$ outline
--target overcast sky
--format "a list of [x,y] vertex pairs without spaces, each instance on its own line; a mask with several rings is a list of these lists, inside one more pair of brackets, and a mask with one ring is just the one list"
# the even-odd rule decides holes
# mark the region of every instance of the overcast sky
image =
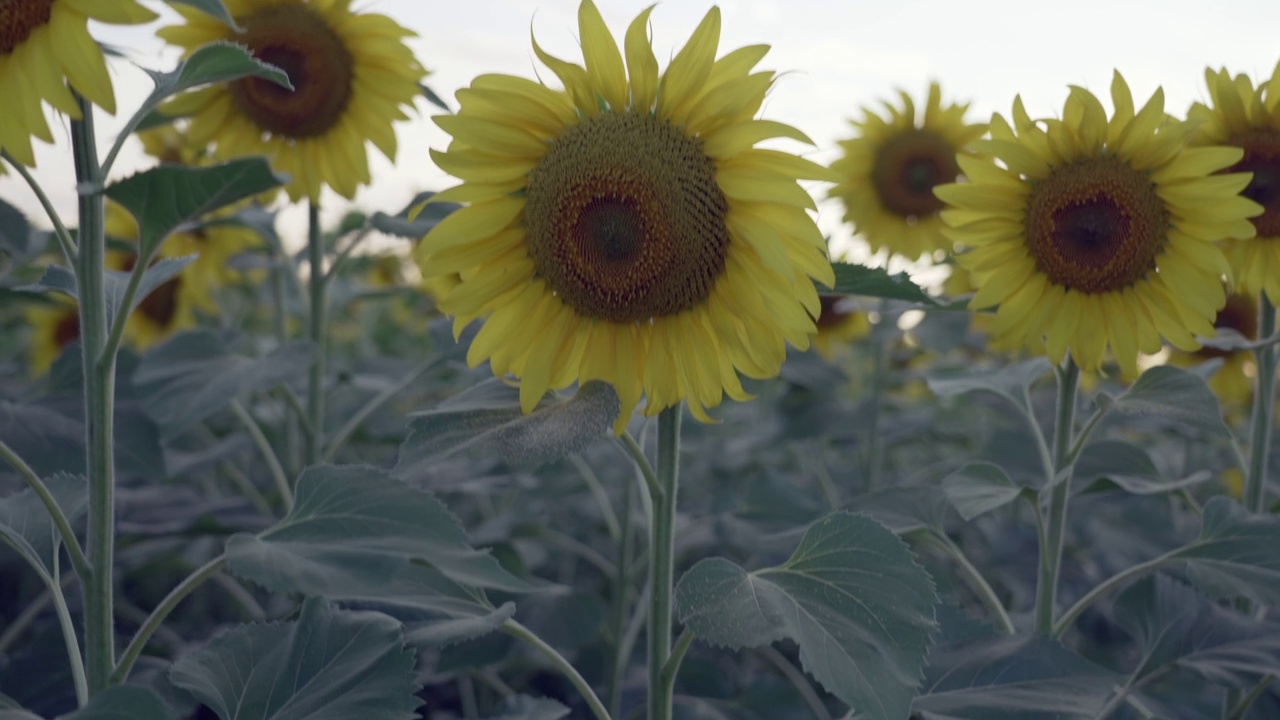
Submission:
[[[1181,116],[1192,101],[1206,99],[1203,76],[1206,65],[1266,78],[1280,59],[1280,2],[1260,0],[1206,3],[1198,0],[1083,0],[1049,3],[1026,0],[728,0],[722,3],[721,53],[746,44],[767,43],[773,48],[761,66],[783,72],[764,108],[764,116],[797,126],[815,140],[817,148],[789,147],[825,164],[837,156],[836,141],[850,136],[847,120],[901,88],[920,98],[932,79],[941,82],[945,99],[970,99],[972,119],[987,119],[994,110],[1007,115],[1015,95],[1021,94],[1032,116],[1058,116],[1069,84],[1081,85],[1102,96],[1105,106],[1113,67],[1126,75],[1139,107],[1159,85],[1164,87],[1169,112]],[[456,107],[452,94],[478,74],[496,72],[533,77],[536,63],[528,42],[531,26],[545,50],[581,63],[576,26],[577,0],[356,0],[356,8],[385,14],[418,33],[411,46],[431,74],[426,84]],[[435,108],[420,100],[416,119],[399,126],[400,153],[394,165],[372,150],[374,183],[353,201],[362,209],[396,211],[421,189],[441,189],[455,183],[431,165],[427,148],[443,148],[448,139],[429,119]],[[126,116],[150,90],[150,79],[130,63],[168,71],[177,55],[153,37],[154,29],[176,20],[161,2],[142,0],[165,15],[159,22],[133,29],[94,25],[94,37],[121,48],[129,59],[111,62],[121,118]],[[37,146],[37,176],[68,223],[75,223],[73,175],[65,120],[57,121],[58,146]],[[664,0],[652,14],[655,52],[661,66],[684,42],[712,3],[701,0]],[[596,0],[616,38],[651,0]],[[14,173],[0,178],[0,196],[47,226],[29,190]],[[827,233],[846,241],[850,232],[840,226],[840,207],[822,201],[819,223]],[[299,242],[306,211],[291,207],[282,218],[282,231]],[[117,176],[147,165],[134,140],[117,165]],[[104,152],[121,120],[103,116],[98,123]],[[325,199],[324,212],[331,218],[350,208],[350,202],[333,195]]]

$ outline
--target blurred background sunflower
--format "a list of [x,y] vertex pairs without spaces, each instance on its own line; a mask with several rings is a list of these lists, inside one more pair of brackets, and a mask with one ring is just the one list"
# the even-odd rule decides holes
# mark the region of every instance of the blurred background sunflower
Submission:
[[227,0],[226,7],[244,31],[239,34],[213,17],[186,5],[174,6],[187,22],[159,29],[158,36],[184,49],[184,55],[209,42],[227,40],[247,45],[257,58],[282,68],[290,76],[293,91],[253,77],[196,90],[167,104],[165,113],[191,116],[190,137],[196,146],[212,142],[214,157],[225,159],[256,154],[268,155],[274,168],[292,176],[285,189],[293,202],[305,198],[318,202],[323,186],[352,199],[358,188],[371,182],[366,142],[394,161],[398,146],[393,124],[408,119],[407,111],[421,92],[419,83],[427,73],[403,41],[415,34],[384,15],[352,11],[351,0]]

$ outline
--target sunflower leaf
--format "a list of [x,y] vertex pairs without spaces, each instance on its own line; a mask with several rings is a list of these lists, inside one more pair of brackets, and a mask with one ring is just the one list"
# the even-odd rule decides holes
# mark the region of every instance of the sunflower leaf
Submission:
[[1211,498],[1204,506],[1201,533],[1196,540],[1166,556],[1167,561],[1184,564],[1190,581],[1214,599],[1248,598],[1256,602],[1271,605],[1280,604],[1280,554],[1274,550],[1280,543],[1280,516],[1251,514],[1226,496]]
[[869,296],[917,303],[929,309],[946,309],[950,307],[927,294],[924,290],[914,283],[906,273],[889,274],[885,269],[862,266],[849,263],[837,262],[831,264],[835,272],[835,284],[828,293],[820,290],[823,294],[852,295]]
[[[429,191],[418,194],[405,208],[394,216],[380,211],[375,213],[372,220],[373,227],[381,232],[403,238],[417,240],[421,238],[437,224],[450,214],[462,206],[456,203],[446,202],[432,203],[424,205],[435,193]],[[418,206],[423,206],[411,221],[409,216]]]
[[[130,121],[130,127],[134,126],[166,99],[179,93],[206,85],[231,82],[248,77],[254,77],[274,83],[288,90],[295,90],[286,73],[279,68],[259,60],[243,45],[226,41],[217,41],[198,48],[172,71],[165,73],[147,71],[156,86]],[[187,0],[184,4],[193,5],[204,11],[209,12],[204,6],[223,5],[219,0]],[[226,18],[230,18],[223,6],[222,11]],[[211,15],[218,17],[216,9]]]
[[169,5],[184,5],[200,11],[222,22],[230,29],[238,32],[244,30],[235,21],[221,0],[165,0]]
[[1025,397],[1030,387],[1053,368],[1048,360],[1042,357],[1037,357],[1009,366],[994,370],[930,376],[925,378],[927,385],[934,394],[943,399],[974,391],[984,390],[996,393],[1015,405],[1028,418],[1032,410]]
[[1074,467],[1073,476],[1075,485],[1074,492],[1104,492],[1118,488],[1135,495],[1153,495],[1189,487],[1205,482],[1213,476],[1207,471],[1199,471],[1181,478],[1169,478],[1157,467],[1146,450],[1135,445],[1117,440],[1103,440],[1086,445]]
[[87,705],[70,714],[58,716],[58,720],[171,720],[172,715],[160,697],[151,689],[135,685],[110,687],[93,696]]
[[189,167],[174,165],[163,165],[151,168],[107,186],[106,195],[129,211],[137,221],[139,228],[139,255],[142,262],[148,262],[163,240],[184,223],[227,205],[272,189],[286,182],[286,178],[272,171],[265,158],[254,157],[233,160],[223,164],[204,167]]
[[414,414],[408,436],[401,446],[398,463],[393,472],[401,478],[423,474],[434,464],[456,453],[469,449],[481,449],[495,453],[511,464],[537,466],[580,451],[596,439],[604,437],[619,412],[618,398],[611,385],[597,381],[585,382],[572,397],[558,401],[545,400],[531,415],[521,413],[518,391],[494,377],[452,398],[433,410]]
[[[0,539],[11,546],[36,569],[46,583],[56,581],[55,561],[62,543],[62,537],[40,498],[28,488],[0,500]],[[85,477],[61,473],[44,478],[44,484],[67,519],[73,526],[87,509],[88,487]]]
[[244,393],[269,390],[296,377],[308,367],[313,357],[313,346],[307,342],[292,342],[261,358],[250,358],[233,353],[220,336],[208,330],[198,330],[179,334],[149,351],[141,360],[133,378],[145,411],[156,421],[165,437],[176,437],[227,406],[234,399]]
[[990,462],[980,461],[968,463],[954,471],[942,480],[942,486],[945,494],[964,520],[968,521],[982,514],[1008,504],[1031,490],[1014,482],[1001,466]]
[[1191,427],[1216,435],[1228,435],[1229,431],[1222,417],[1218,400],[1203,378],[1191,372],[1163,364],[1146,370],[1130,388],[1110,405],[1109,411],[1129,415],[1161,415],[1175,419]]
[[792,557],[783,565],[750,572],[721,557],[700,561],[681,577],[675,592],[675,612],[697,638],[730,648],[756,647],[787,638],[799,644],[801,663],[823,686],[862,715],[889,720],[907,719],[934,628],[935,588],[929,574],[917,564],[907,545],[889,530],[867,516],[835,512],[810,526]]
[[418,686],[414,679],[415,653],[405,646],[400,623],[380,613],[341,611],[321,600],[308,598],[297,621],[243,626],[214,638],[200,650],[179,659],[168,672],[170,681],[189,692],[224,720],[347,720],[356,716],[365,720],[409,720],[421,701],[415,696]]
[[459,585],[523,592],[532,588],[504,569],[490,553],[469,547],[465,533],[448,509],[431,494],[408,486],[374,467],[321,465],[306,469],[298,479],[294,506],[284,518],[260,534],[236,534],[227,541],[226,551],[231,571],[274,591],[321,595],[347,595],[341,588],[359,588],[375,600],[385,592],[398,596],[397,582],[411,562],[425,563]]

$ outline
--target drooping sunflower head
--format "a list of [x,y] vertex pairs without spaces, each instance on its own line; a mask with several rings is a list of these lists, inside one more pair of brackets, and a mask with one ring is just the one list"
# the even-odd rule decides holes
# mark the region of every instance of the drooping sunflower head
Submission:
[[246,45],[258,59],[282,68],[295,88],[291,91],[264,79],[248,78],[195,91],[170,103],[165,112],[191,116],[190,141],[197,145],[212,143],[218,159],[265,153],[275,167],[293,178],[285,188],[292,200],[317,199],[325,185],[348,199],[371,179],[365,143],[369,142],[394,161],[397,143],[393,124],[408,117],[405,113],[420,93],[419,83],[426,73],[403,41],[414,34],[383,15],[351,11],[352,0],[227,0],[226,6],[244,32],[237,33],[213,17],[181,4],[175,7],[187,23],[160,29],[157,35],[190,53],[206,43],[224,39]]
[[1231,274],[1216,241],[1252,237],[1253,227],[1247,220],[1262,208],[1237,193],[1249,183],[1248,173],[1213,174],[1238,162],[1243,153],[1235,147],[1186,148],[1190,126],[1167,121],[1160,90],[1137,112],[1128,86],[1117,72],[1110,89],[1114,110],[1110,118],[1097,98],[1083,88],[1072,87],[1060,119],[1032,121],[1019,99],[1014,101],[1012,125],[997,113],[991,120],[991,139],[977,143],[980,150],[989,151],[1000,164],[962,156],[957,159],[969,182],[940,186],[935,192],[952,207],[941,212],[951,238],[971,249],[957,260],[972,273],[977,290],[970,304],[974,308],[998,307],[990,332],[1061,362],[1068,351],[1082,369],[1091,373],[1102,365],[1108,346],[1125,375],[1136,374],[1137,354],[1159,352],[1162,336],[1179,349],[1198,349],[1197,336],[1212,336],[1214,317],[1225,301],[1223,279]]
[[1188,114],[1188,121],[1196,126],[1190,142],[1198,146],[1222,145],[1240,148],[1244,156],[1228,171],[1252,173],[1252,179],[1241,193],[1264,207],[1263,213],[1252,218],[1257,238],[1227,243],[1225,250],[1239,290],[1252,295],[1265,292],[1273,302],[1280,302],[1280,63],[1269,80],[1254,87],[1251,79],[1243,74],[1232,77],[1225,69],[1205,71],[1212,105],[1194,103]]
[[446,151],[431,153],[439,166],[464,182],[432,198],[472,203],[443,220],[422,240],[415,253],[425,279],[457,275],[457,284],[437,286],[440,309],[456,317],[455,328],[486,318],[468,353],[473,365],[488,360],[496,374],[520,377],[522,406],[529,412],[546,391],[593,379],[612,383],[623,402],[616,430],[621,431],[643,394],[649,415],[685,400],[699,419],[725,395],[745,399],[737,373],[760,378],[777,374],[788,342],[805,349],[820,307],[813,281],[834,282],[823,237],[806,211],[816,207],[797,179],[833,179],[825,168],[785,152],[754,148],[755,143],[773,137],[808,138],[789,126],[754,118],[775,78],[772,71],[753,72],[768,46],[749,46],[716,58],[720,29],[720,10],[712,8],[662,73],[646,33],[651,7],[630,23],[621,51],[594,4],[585,0],[578,16],[584,66],[554,58],[533,41],[534,52],[561,82],[563,90],[512,76],[482,75],[458,93],[459,113],[434,119],[454,139]]
[[88,32],[89,19],[112,24],[139,24],[155,19],[155,14],[132,0],[1,0],[0,5],[0,98],[4,99],[4,117],[0,124],[0,149],[9,153],[17,162],[30,166],[36,163],[30,138],[35,137],[51,144],[54,140],[44,116],[42,103],[47,103],[57,111],[77,120],[82,116],[72,90],[111,114],[115,112],[114,92],[102,51]]
[[943,104],[940,86],[932,82],[923,111],[919,112],[911,95],[900,91],[901,105],[886,103],[884,113],[863,107],[863,120],[851,121],[857,136],[839,143],[843,153],[830,167],[842,178],[829,192],[846,206],[845,219],[876,253],[884,248],[891,254],[914,260],[938,250],[950,250],[951,242],[944,236],[938,213],[945,205],[932,193],[936,185],[955,182],[960,174],[956,154],[969,153],[970,144],[986,132],[986,124],[969,124],[963,119],[969,104]]
[[812,349],[829,362],[834,361],[840,351],[847,349],[852,342],[865,337],[870,333],[871,325],[867,313],[858,309],[850,303],[848,296],[832,295],[821,295],[820,300],[820,313],[816,320],[816,331],[812,339]]

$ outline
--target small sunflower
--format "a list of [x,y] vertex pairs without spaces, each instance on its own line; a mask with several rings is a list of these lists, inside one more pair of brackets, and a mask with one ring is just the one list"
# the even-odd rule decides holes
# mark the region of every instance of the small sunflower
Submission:
[[260,154],[268,156],[273,166],[293,178],[285,188],[291,200],[318,200],[324,185],[348,199],[371,180],[365,142],[370,142],[388,158],[395,159],[397,143],[393,124],[409,118],[405,113],[420,93],[419,83],[427,74],[403,40],[415,34],[382,14],[352,12],[352,0],[225,0],[226,7],[244,31],[239,34],[211,16],[184,5],[174,6],[187,23],[163,28],[156,34],[190,53],[206,43],[225,39],[246,45],[257,58],[284,69],[295,89],[290,91],[266,80],[250,78],[194,91],[168,104],[165,112],[191,116],[190,139],[195,145],[214,143],[214,156],[221,159]]
[[944,236],[938,213],[945,205],[932,193],[936,185],[955,182],[960,174],[956,154],[970,152],[967,147],[986,132],[985,124],[966,124],[963,119],[969,104],[942,104],[940,85],[932,83],[923,113],[919,118],[912,96],[900,91],[901,108],[885,102],[887,117],[864,107],[864,120],[851,122],[858,136],[838,143],[844,154],[830,166],[842,178],[830,191],[830,197],[839,199],[847,209],[844,218],[864,238],[874,253],[886,248],[890,253],[913,261],[938,250],[951,250],[951,242]]
[[1188,121],[1197,125],[1189,142],[1194,145],[1224,145],[1243,149],[1243,158],[1228,171],[1251,172],[1253,178],[1241,194],[1263,205],[1264,213],[1252,218],[1257,238],[1243,242],[1230,242],[1224,248],[1238,288],[1244,293],[1254,295],[1265,292],[1272,302],[1280,302],[1280,64],[1277,65],[1269,81],[1255,88],[1249,77],[1242,74],[1232,78],[1226,70],[1205,70],[1212,106],[1195,103],[1188,113]]
[[[1256,369],[1253,352],[1248,350],[1224,350],[1206,346],[1191,353],[1176,351],[1170,355],[1169,361],[1177,366],[1190,367],[1215,358],[1221,358],[1223,363],[1208,380],[1209,387],[1223,403],[1237,407],[1244,407],[1251,400]],[[1258,333],[1258,310],[1256,296],[1236,293],[1228,295],[1226,303],[1218,312],[1214,322],[1215,328],[1233,330],[1249,340],[1256,340]]]
[[850,306],[847,296],[831,295],[821,295],[820,300],[820,313],[816,320],[816,332],[811,340],[813,350],[821,357],[829,362],[834,360],[838,351],[848,346],[851,342],[865,337],[870,333],[871,327],[867,313]]
[[131,0],[4,0],[0,4],[0,98],[4,98],[4,117],[0,124],[0,150],[7,152],[18,162],[27,166],[35,165],[31,137],[52,143],[54,139],[45,119],[42,104],[46,102],[56,110],[76,119],[80,119],[80,111],[73,95],[73,90],[111,114],[115,113],[114,92],[102,51],[88,32],[88,20],[117,24],[139,24],[155,19],[155,14]]
[[196,144],[191,141],[187,132],[175,123],[168,123],[134,133],[142,144],[145,153],[155,159],[162,165],[201,166],[209,163],[209,148],[207,144]]
[[834,283],[823,237],[806,211],[816,207],[797,179],[831,179],[826,168],[784,152],[753,147],[774,136],[810,141],[791,126],[754,118],[774,80],[773,71],[751,72],[769,50],[764,44],[742,48],[716,59],[722,17],[714,6],[662,74],[646,34],[651,7],[634,19],[624,36],[625,59],[593,2],[583,1],[578,14],[585,67],[549,56],[533,41],[534,51],[564,85],[561,91],[517,76],[483,75],[458,93],[459,114],[434,118],[454,138],[446,152],[432,152],[438,166],[464,181],[432,199],[472,203],[446,217],[420,243],[415,254],[425,278],[459,274],[459,284],[437,296],[441,310],[456,317],[455,328],[486,317],[467,354],[472,366],[489,359],[494,373],[521,378],[521,404],[528,413],[546,392],[580,381],[603,380],[617,389],[622,410],[614,430],[622,431],[643,394],[649,415],[687,399],[692,413],[700,419],[725,396],[747,399],[737,373],[760,379],[777,375],[788,343],[806,350],[821,305],[813,282]]
[[1117,72],[1110,89],[1115,111],[1110,120],[1098,99],[1084,88],[1072,87],[1061,119],[1032,121],[1018,97],[1013,105],[1013,126],[998,114],[992,116],[990,140],[978,142],[978,150],[991,152],[1004,166],[961,155],[957,159],[969,182],[939,186],[935,192],[952,207],[941,212],[951,239],[970,248],[957,261],[973,273],[977,291],[970,303],[976,309],[999,306],[990,327],[993,337],[1011,341],[1060,363],[1068,351],[1085,373],[1101,368],[1108,345],[1124,376],[1137,374],[1137,354],[1159,352],[1162,336],[1178,349],[1197,350],[1196,336],[1213,336],[1213,319],[1225,301],[1223,278],[1231,273],[1216,242],[1225,238],[1249,238],[1254,230],[1247,218],[1260,213],[1259,205],[1237,194],[1250,182],[1248,173],[1213,174],[1240,161],[1242,150],[1223,147],[1185,148],[1190,126],[1167,121],[1161,89],[1136,114],[1129,87]]
[[[138,350],[144,350],[160,342],[181,330],[195,327],[197,323],[196,310],[213,311],[215,306],[209,293],[210,283],[200,281],[193,261],[174,277],[162,284],[141,301],[129,317],[125,327],[124,338],[129,345]],[[107,235],[118,240],[136,242],[138,235],[136,220],[122,207],[108,200],[106,206],[105,229]],[[181,237],[184,233],[166,239],[159,252],[160,257],[179,257],[190,254],[194,250]],[[131,252],[111,253],[119,258],[110,263],[112,268],[124,272],[131,272],[137,263],[137,255]]]
[[80,340],[80,320],[78,304],[69,297],[55,293],[46,295],[48,302],[31,303],[25,311],[25,319],[32,333],[27,346],[28,368],[31,378],[45,376],[54,362],[67,347]]

